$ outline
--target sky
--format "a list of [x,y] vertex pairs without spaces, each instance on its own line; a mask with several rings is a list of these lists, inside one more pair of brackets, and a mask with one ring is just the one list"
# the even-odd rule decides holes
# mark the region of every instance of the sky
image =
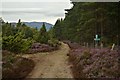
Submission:
[[1,0],[0,5],[0,18],[2,15],[2,19],[6,22],[6,21],[11,22],[16,22],[19,20],[17,19],[21,19],[24,22],[30,22],[34,21],[39,22],[46,22],[50,23],[54,25],[57,19],[59,18],[63,18],[65,17],[65,13],[64,9],[69,9],[73,6],[70,2],[70,0]]

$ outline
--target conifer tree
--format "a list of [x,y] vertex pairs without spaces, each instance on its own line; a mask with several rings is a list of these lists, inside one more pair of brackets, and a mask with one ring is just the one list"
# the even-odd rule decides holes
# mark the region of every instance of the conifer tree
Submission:
[[45,23],[43,23],[42,27],[41,27],[39,32],[38,41],[41,43],[47,43],[48,41],[48,35],[46,30]]

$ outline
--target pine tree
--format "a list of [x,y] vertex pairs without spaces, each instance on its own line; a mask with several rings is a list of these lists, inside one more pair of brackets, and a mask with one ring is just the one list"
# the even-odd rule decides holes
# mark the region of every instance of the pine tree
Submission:
[[47,31],[45,25],[45,23],[43,23],[42,27],[40,29],[38,38],[38,42],[43,43],[48,43],[48,36]]
[[19,19],[17,25],[17,27],[21,27],[22,23],[21,25],[21,19]]
[[120,39],[118,35],[119,35],[120,30],[118,26],[120,23],[117,21],[119,21],[120,13],[119,4],[118,2],[114,3],[110,3],[110,2],[105,3],[101,2],[102,3],[94,2],[82,2],[76,3],[78,2],[73,2],[73,7],[70,9],[66,9],[67,12],[65,16],[65,19],[61,21],[59,20],[57,20],[55,26],[54,25],[55,33],[55,34],[57,38],[62,40],[64,39],[72,41],[81,43],[81,44],[85,42],[92,43],[94,43],[94,37],[97,33],[98,34],[101,40],[100,42],[103,42],[107,44],[113,43],[118,44],[120,43],[119,39]]

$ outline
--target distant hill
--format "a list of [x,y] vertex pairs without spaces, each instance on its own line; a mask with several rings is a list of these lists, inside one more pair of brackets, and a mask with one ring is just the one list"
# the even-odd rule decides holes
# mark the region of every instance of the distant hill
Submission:
[[[43,22],[22,22],[25,23],[27,26],[39,29],[42,27]],[[44,21],[47,31],[52,27],[53,27],[53,25],[49,23],[45,22]],[[11,24],[16,25],[16,23],[14,22]]]

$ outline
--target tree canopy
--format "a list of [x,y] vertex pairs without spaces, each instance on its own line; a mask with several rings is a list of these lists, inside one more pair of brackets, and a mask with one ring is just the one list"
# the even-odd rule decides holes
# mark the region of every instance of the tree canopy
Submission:
[[55,33],[58,39],[65,40],[69,40],[83,44],[85,42],[89,43],[94,44],[94,39],[96,34],[98,35],[101,40],[99,41],[105,43],[106,45],[114,43],[117,44],[119,43],[120,45],[120,26],[119,28],[120,11],[119,2],[86,2],[72,2],[74,6],[70,9],[66,9],[65,11],[67,11],[65,15],[65,19],[63,20],[58,19],[54,27],[55,31]]

